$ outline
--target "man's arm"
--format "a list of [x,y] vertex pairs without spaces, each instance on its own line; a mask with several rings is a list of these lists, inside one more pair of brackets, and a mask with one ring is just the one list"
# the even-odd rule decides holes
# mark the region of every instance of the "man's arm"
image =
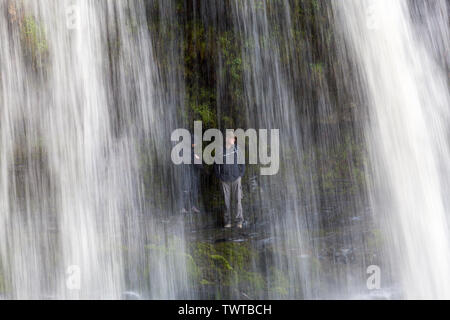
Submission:
[[[244,163],[242,164],[238,164],[239,171],[240,175],[240,177],[243,177],[245,173],[245,160],[244,158]],[[238,149],[237,148],[237,152],[238,160],[240,155],[240,150]]]
[[243,177],[245,174],[245,164],[239,164],[240,177]]

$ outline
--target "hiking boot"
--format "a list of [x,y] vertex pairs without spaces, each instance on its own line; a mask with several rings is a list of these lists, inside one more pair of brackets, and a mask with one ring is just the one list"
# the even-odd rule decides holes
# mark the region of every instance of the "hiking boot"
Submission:
[[237,226],[238,229],[242,229],[243,228],[243,224],[242,223],[238,223]]
[[182,214],[188,214],[189,212],[184,208],[179,212]]
[[232,227],[233,226],[229,223],[225,225],[224,228],[228,228],[227,229]]
[[193,206],[191,209],[193,213],[198,214],[202,213],[201,212],[197,207]]

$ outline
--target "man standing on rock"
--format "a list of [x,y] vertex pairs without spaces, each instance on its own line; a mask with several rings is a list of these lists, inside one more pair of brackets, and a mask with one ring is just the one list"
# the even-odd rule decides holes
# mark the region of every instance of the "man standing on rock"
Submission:
[[225,209],[224,220],[225,228],[231,228],[231,216],[232,204],[234,203],[236,207],[236,219],[238,228],[242,229],[244,220],[241,200],[243,196],[242,189],[241,180],[245,173],[245,164],[238,164],[239,152],[240,152],[236,144],[236,138],[233,132],[227,131],[224,150],[223,148],[223,161],[221,165],[216,163],[214,168],[216,176],[220,179],[224,196],[226,211]]
[[203,169],[203,165],[194,163],[196,159],[200,159],[199,155],[195,154],[194,150],[195,146],[195,136],[191,134],[191,145],[186,148],[191,150],[191,164],[184,164],[184,170],[182,174],[182,178],[183,208],[181,211],[182,214],[186,214],[190,212],[197,214],[201,213],[199,206],[200,180],[201,172]]

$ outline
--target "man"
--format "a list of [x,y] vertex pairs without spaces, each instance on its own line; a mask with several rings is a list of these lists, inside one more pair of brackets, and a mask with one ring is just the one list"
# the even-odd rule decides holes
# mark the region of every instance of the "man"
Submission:
[[242,193],[241,179],[245,173],[245,164],[238,164],[239,152],[238,148],[235,142],[236,138],[234,134],[230,132],[227,132],[223,154],[218,156],[223,156],[223,164],[215,164],[215,175],[220,179],[224,196],[226,210],[224,216],[224,222],[225,228],[231,228],[231,215],[232,203],[234,202],[236,206],[236,212],[237,228],[242,229],[244,220],[243,215],[243,211],[241,202],[243,194]]
[[193,152],[196,145],[194,143],[194,134],[191,137],[191,164],[185,164],[182,178],[183,184],[183,208],[180,213],[186,214],[190,212],[198,214],[201,213],[199,206],[200,177],[203,168],[202,164],[195,164],[195,160],[201,158]]

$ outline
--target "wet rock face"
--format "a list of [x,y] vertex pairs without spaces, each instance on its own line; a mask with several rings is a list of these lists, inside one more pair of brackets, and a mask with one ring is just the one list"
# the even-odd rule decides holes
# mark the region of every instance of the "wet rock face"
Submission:
[[[344,285],[336,280],[336,271],[343,277],[348,273],[354,273],[352,277],[347,277],[347,285],[353,284],[361,286],[364,292],[366,263],[375,264],[379,263],[377,257],[381,243],[376,230],[362,214],[350,224],[342,227],[312,231],[311,241],[302,248],[285,246],[279,238],[273,236],[269,231],[269,225],[263,223],[250,224],[242,230],[217,228],[214,223],[199,225],[195,228],[189,227],[190,231],[187,238],[188,246],[186,254],[191,256],[189,274],[192,287],[198,297],[204,299],[248,299],[285,298],[289,297],[304,298],[302,288],[293,287],[285,275],[289,272],[287,261],[294,261],[305,277],[319,279],[326,284],[316,289],[315,294],[331,296],[331,292],[338,291],[338,287]],[[275,261],[275,257],[281,257],[282,261]],[[203,213],[196,218],[202,219]]]
[[[330,288],[319,284],[324,279],[337,287],[333,274],[338,268],[344,283],[348,274],[356,268],[361,275],[366,253],[363,226],[347,227],[367,223],[365,214],[361,213],[364,206],[365,173],[364,169],[365,149],[359,116],[355,113],[363,107],[342,86],[341,67],[333,62],[337,60],[332,23],[327,15],[330,9],[327,3],[313,0],[303,1],[261,1],[257,3],[243,1],[186,1],[179,1],[177,22],[170,21],[171,28],[163,28],[157,2],[147,1],[149,27],[159,39],[170,37],[173,30],[179,26],[184,38],[182,48],[184,60],[179,67],[184,70],[187,99],[183,117],[183,125],[202,119],[205,127],[234,128],[266,127],[281,128],[286,133],[281,152],[283,158],[278,176],[269,178],[259,176],[259,166],[248,166],[243,182],[244,199],[243,204],[247,226],[243,231],[223,230],[223,198],[219,183],[208,166],[202,174],[199,193],[202,204],[202,214],[189,212],[183,217],[186,227],[186,254],[192,257],[190,277],[195,296],[207,298],[230,297],[238,299],[244,297],[301,298],[305,296],[301,287],[316,286],[309,297],[317,297]],[[165,68],[166,49],[158,45],[155,49],[156,58]],[[247,257],[245,265],[241,265],[229,251],[236,251]],[[285,12],[289,12],[289,19],[284,19]]]
[[193,272],[193,277],[194,285],[198,291],[207,296],[212,294],[213,290],[215,298],[242,298],[241,293],[251,297],[259,298],[263,297],[264,291],[266,286],[263,274],[254,270],[253,266],[255,261],[258,257],[258,252],[253,249],[248,241],[242,241],[236,242],[236,236],[243,237],[242,234],[238,235],[230,234],[229,240],[224,238],[220,239],[214,243],[199,241],[192,242],[189,249],[194,261]]
[[[92,167],[96,177],[102,176],[96,187],[91,179],[82,180],[97,191],[98,198],[89,217],[97,217],[105,228],[90,233],[98,240],[114,240],[114,246],[108,249],[99,274],[126,254],[127,266],[118,265],[117,270],[124,268],[129,291],[122,287],[115,297],[126,299],[153,298],[231,298],[235,299],[324,297],[331,288],[346,287],[350,273],[364,275],[365,262],[376,262],[378,243],[366,214],[360,210],[365,200],[361,195],[365,184],[363,167],[365,152],[358,125],[360,119],[352,113],[360,106],[340,86],[339,66],[334,64],[333,32],[328,22],[326,1],[261,1],[254,7],[255,2],[233,1],[128,1],[137,4],[142,2],[148,19],[123,10],[121,5],[113,10],[98,10],[102,13],[123,13],[109,20],[113,26],[101,35],[107,42],[98,57],[106,63],[97,71],[102,75],[97,83],[93,81],[91,64],[98,58],[85,61],[86,83],[75,83],[74,89],[95,88],[93,95],[104,92],[107,101],[93,99],[92,106],[102,111],[98,127],[111,120],[106,146],[101,141],[86,152],[103,149],[114,165],[105,164],[104,154]],[[219,183],[208,166],[202,174],[199,194],[202,201],[201,214],[190,209],[180,216],[178,190],[181,178],[166,157],[170,132],[175,127],[190,126],[194,120],[202,120],[206,128],[270,127],[280,128],[288,134],[281,151],[283,158],[279,175],[263,179],[258,165],[249,165],[243,181],[245,222],[243,230],[222,230],[223,200]],[[41,77],[39,81],[26,77],[30,83],[36,82],[32,97],[43,97],[45,70],[62,74],[49,58],[49,51],[58,54],[51,57],[62,66],[74,65],[66,62],[67,50],[55,51],[61,44],[51,28],[43,28],[47,22],[26,13],[12,0],[7,8],[9,28],[17,34],[17,47],[23,47],[25,71]],[[32,201],[52,208],[31,207],[32,211],[48,212],[53,222],[44,227],[51,229],[44,245],[36,246],[36,253],[42,256],[41,247],[49,247],[48,260],[53,260],[52,245],[59,229],[57,217],[63,214],[49,174],[60,170],[44,167],[46,150],[35,149],[42,156],[22,165],[15,174],[17,189],[10,193],[18,207],[30,208],[30,201],[23,201],[22,196],[32,189]],[[87,94],[80,92],[70,104],[66,104],[67,93],[62,86],[57,96],[65,98],[53,108],[47,104],[54,99],[31,99],[29,111],[35,110],[37,120],[47,108],[50,123],[70,116]],[[68,127],[44,136],[55,138],[53,155],[70,154],[74,167],[82,157],[84,143],[77,148],[77,136],[87,136],[96,131],[97,124],[89,131],[74,126],[73,135],[64,140]],[[76,216],[69,210],[93,196],[81,186],[77,191],[84,196],[66,206],[68,218]],[[72,179],[61,178],[62,191],[77,185],[82,174]],[[110,170],[117,187],[104,182],[103,174]],[[114,271],[106,282],[114,285],[120,281],[114,276],[123,273]],[[32,144],[37,144],[24,129],[18,127],[13,130],[23,133]],[[80,229],[69,224],[64,238]],[[314,288],[307,297],[302,286]],[[56,168],[67,168],[67,162],[61,161]],[[112,207],[115,220],[105,214]],[[39,226],[35,232],[40,236],[46,230]],[[89,257],[97,257],[104,253],[103,248]],[[0,294],[4,290],[0,267]],[[19,276],[34,274],[27,268]],[[283,16],[290,12],[291,25]],[[78,172],[91,172],[82,166]],[[67,170],[68,177],[78,170]],[[258,34],[247,34],[248,30],[256,30]],[[26,121],[30,114],[27,110],[23,116]],[[17,90],[12,90],[10,96],[15,98]],[[73,193],[68,192],[67,199],[72,200]],[[47,205],[40,199],[52,199]],[[108,221],[112,221],[114,228],[108,228]],[[72,244],[76,249],[79,244],[75,239]],[[124,239],[116,240],[122,231]],[[148,80],[153,73],[158,79]],[[147,129],[147,117],[152,125]]]

